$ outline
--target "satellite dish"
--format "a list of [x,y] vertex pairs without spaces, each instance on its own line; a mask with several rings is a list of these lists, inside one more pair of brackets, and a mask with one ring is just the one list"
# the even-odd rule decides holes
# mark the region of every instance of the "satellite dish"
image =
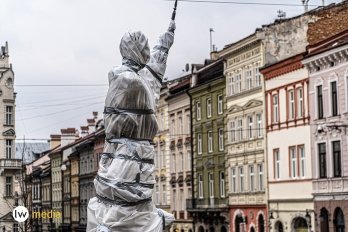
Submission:
[[185,70],[187,73],[190,69],[190,65],[187,63],[185,66]]

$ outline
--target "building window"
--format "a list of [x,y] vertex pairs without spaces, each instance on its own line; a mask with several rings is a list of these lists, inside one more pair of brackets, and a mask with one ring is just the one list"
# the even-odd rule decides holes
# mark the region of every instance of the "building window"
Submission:
[[249,182],[250,191],[253,192],[255,189],[255,181],[254,170],[254,166],[249,166],[249,179],[250,177]]
[[297,88],[297,118],[302,118],[304,113],[304,109],[303,94],[303,89],[301,88]]
[[306,162],[305,151],[304,146],[299,146],[298,148],[298,152],[300,159],[300,175],[303,179],[305,177],[306,173]]
[[262,129],[262,114],[258,114],[256,115],[257,125],[257,134],[258,138],[261,138],[263,136]]
[[341,146],[340,141],[336,141],[332,142],[333,160],[333,165],[334,177],[341,177],[342,172],[340,171],[342,170],[341,163]]
[[259,66],[255,67],[254,72],[255,70],[255,87],[257,87],[261,86],[261,75],[259,71],[259,67],[257,67]]
[[279,106],[278,103],[278,95],[276,94],[274,95],[273,96],[273,123],[277,123],[279,119],[278,116],[279,118],[278,111]]
[[239,182],[240,192],[244,192],[244,169],[243,167],[239,167],[239,177],[240,181]]
[[288,115],[289,119],[294,119],[295,113],[295,101],[294,90],[290,90],[288,93],[289,100],[289,104]]
[[279,149],[275,149],[273,152],[274,158],[274,178],[278,180],[280,179],[280,156]]
[[12,159],[12,140],[6,140],[6,159]]
[[167,193],[166,190],[166,186],[164,183],[162,186],[162,203],[163,205],[167,205],[166,197]]
[[213,135],[212,131],[208,131],[208,151],[209,153],[213,152]]
[[224,132],[222,128],[220,128],[218,129],[219,143],[219,151],[224,151]]
[[197,136],[197,148],[198,154],[202,154],[202,134],[199,133]]
[[182,136],[183,134],[183,119],[181,116],[177,119],[179,119],[179,136]]
[[236,76],[236,91],[234,92],[239,93],[241,92],[241,75],[239,72]]
[[318,143],[319,161],[319,177],[322,178],[326,178],[327,176],[326,158],[326,143],[320,143],[319,145]]
[[173,190],[173,208],[176,209],[177,209],[176,202],[177,197],[176,194],[176,190]]
[[229,132],[230,138],[230,142],[235,142],[236,140],[236,132],[235,121],[231,121],[230,124],[230,134]]
[[5,107],[6,117],[6,125],[13,125],[13,106],[7,106]]
[[233,193],[237,192],[237,179],[236,172],[236,168],[232,168],[231,172],[232,176],[231,174],[232,178],[232,184],[231,188],[232,186],[232,191]]
[[235,77],[231,76],[229,78],[228,88],[228,92],[229,96],[233,95],[235,92],[235,87],[234,78]]
[[207,107],[207,118],[210,118],[212,115],[212,111],[211,98],[208,98],[206,103]]
[[258,178],[259,190],[262,191],[264,190],[264,175],[263,168],[263,164],[258,164]]
[[218,113],[219,115],[223,113],[223,96],[222,95],[218,95]]
[[172,168],[172,172],[175,173],[176,171],[176,156],[174,152],[172,156],[172,162],[171,160],[172,166],[171,164]]
[[6,184],[5,189],[6,187],[6,191],[5,193],[7,197],[12,196],[13,196],[12,191],[13,193],[13,189],[12,176],[6,176]]
[[245,72],[246,85],[246,89],[248,90],[252,89],[253,86],[252,81],[252,71],[251,69],[247,69]]
[[165,119],[163,111],[161,114],[161,129],[164,130],[165,130]]
[[293,179],[294,178],[297,176],[297,160],[296,149],[295,147],[291,147],[289,148],[290,156],[290,168],[291,172],[290,175]]
[[337,87],[337,83],[338,82],[334,81],[330,83],[331,95],[331,115],[333,116],[337,116],[338,114],[338,102]]
[[166,155],[164,151],[162,149],[160,153],[161,161],[161,167],[164,168],[166,167]]
[[18,224],[13,224],[13,232],[19,232],[19,228]]
[[210,198],[214,198],[214,178],[213,173],[208,173],[209,179],[209,194]]
[[237,141],[242,141],[243,139],[243,121],[242,119],[238,119],[237,122]]
[[173,135],[177,134],[175,132],[175,121],[173,118],[171,121],[171,134]]
[[248,123],[248,137],[250,140],[253,139],[253,116],[249,116],[247,117]]
[[179,163],[180,167],[179,165],[179,171],[183,171],[184,167],[184,161],[183,154],[184,153],[180,152],[179,157],[180,161],[179,159],[180,165]]
[[223,198],[225,197],[225,177],[224,172],[220,172],[220,197]]
[[196,102],[196,118],[197,120],[201,120],[201,106],[200,102]]
[[198,186],[199,198],[203,198],[204,197],[203,192],[203,178],[202,174],[199,174],[198,179],[198,183],[199,181]]
[[323,119],[323,100],[322,85],[316,87],[317,89],[317,118],[319,119]]

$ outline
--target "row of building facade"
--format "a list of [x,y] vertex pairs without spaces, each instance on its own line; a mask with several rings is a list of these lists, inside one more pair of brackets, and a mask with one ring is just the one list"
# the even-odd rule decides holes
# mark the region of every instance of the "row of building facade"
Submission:
[[[348,209],[348,151],[347,147],[348,93],[348,1],[313,10],[293,18],[276,20],[273,24],[263,26],[250,35],[211,54],[210,59],[201,64],[191,64],[190,71],[163,85],[156,114],[159,130],[153,142],[156,150],[156,181],[153,198],[157,206],[174,214],[177,219],[170,231],[179,232],[211,232],[316,231],[320,232],[345,231]],[[30,231],[85,231],[87,222],[87,207],[89,199],[95,195],[93,180],[98,170],[98,164],[103,150],[105,137],[102,120],[98,119],[97,112],[79,131],[73,128],[62,129],[60,135],[51,135],[50,150],[43,152],[38,159],[26,165],[24,171],[25,188],[14,197],[14,172],[20,170],[20,161],[10,157],[0,157],[1,185],[5,187],[6,203],[20,199],[34,212],[54,210],[61,213],[61,217],[30,220]],[[1,212],[7,207],[0,207],[0,224],[6,225],[5,231],[17,231],[19,225],[13,222],[10,212]],[[2,135],[6,141],[14,137],[14,125],[6,124]],[[3,100],[8,104],[14,104],[14,90]],[[5,68],[9,75],[13,75],[8,63]],[[13,146],[5,143],[6,152]]]

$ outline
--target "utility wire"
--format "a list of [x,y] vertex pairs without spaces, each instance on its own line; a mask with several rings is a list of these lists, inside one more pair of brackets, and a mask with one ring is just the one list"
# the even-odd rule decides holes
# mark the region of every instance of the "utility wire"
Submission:
[[[281,3],[269,3],[263,2],[265,3],[259,2],[249,2],[231,1],[220,1],[202,0],[177,0],[181,2],[197,3],[201,3],[218,4],[227,4],[248,5],[252,5],[271,6],[288,6],[299,7],[303,7],[303,5],[299,4]],[[322,5],[309,5],[307,6],[314,7],[318,7]],[[174,0],[163,0],[166,1],[176,1]]]

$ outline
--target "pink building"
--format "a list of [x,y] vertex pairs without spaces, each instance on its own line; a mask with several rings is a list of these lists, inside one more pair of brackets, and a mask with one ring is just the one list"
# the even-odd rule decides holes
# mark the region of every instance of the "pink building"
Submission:
[[310,86],[309,88],[311,136],[311,152],[312,158],[314,207],[316,218],[316,231],[324,232],[333,231],[343,232],[348,224],[348,150],[347,146],[348,138],[347,134],[348,122],[348,30],[316,44],[308,47],[308,53],[303,62],[309,71]]

